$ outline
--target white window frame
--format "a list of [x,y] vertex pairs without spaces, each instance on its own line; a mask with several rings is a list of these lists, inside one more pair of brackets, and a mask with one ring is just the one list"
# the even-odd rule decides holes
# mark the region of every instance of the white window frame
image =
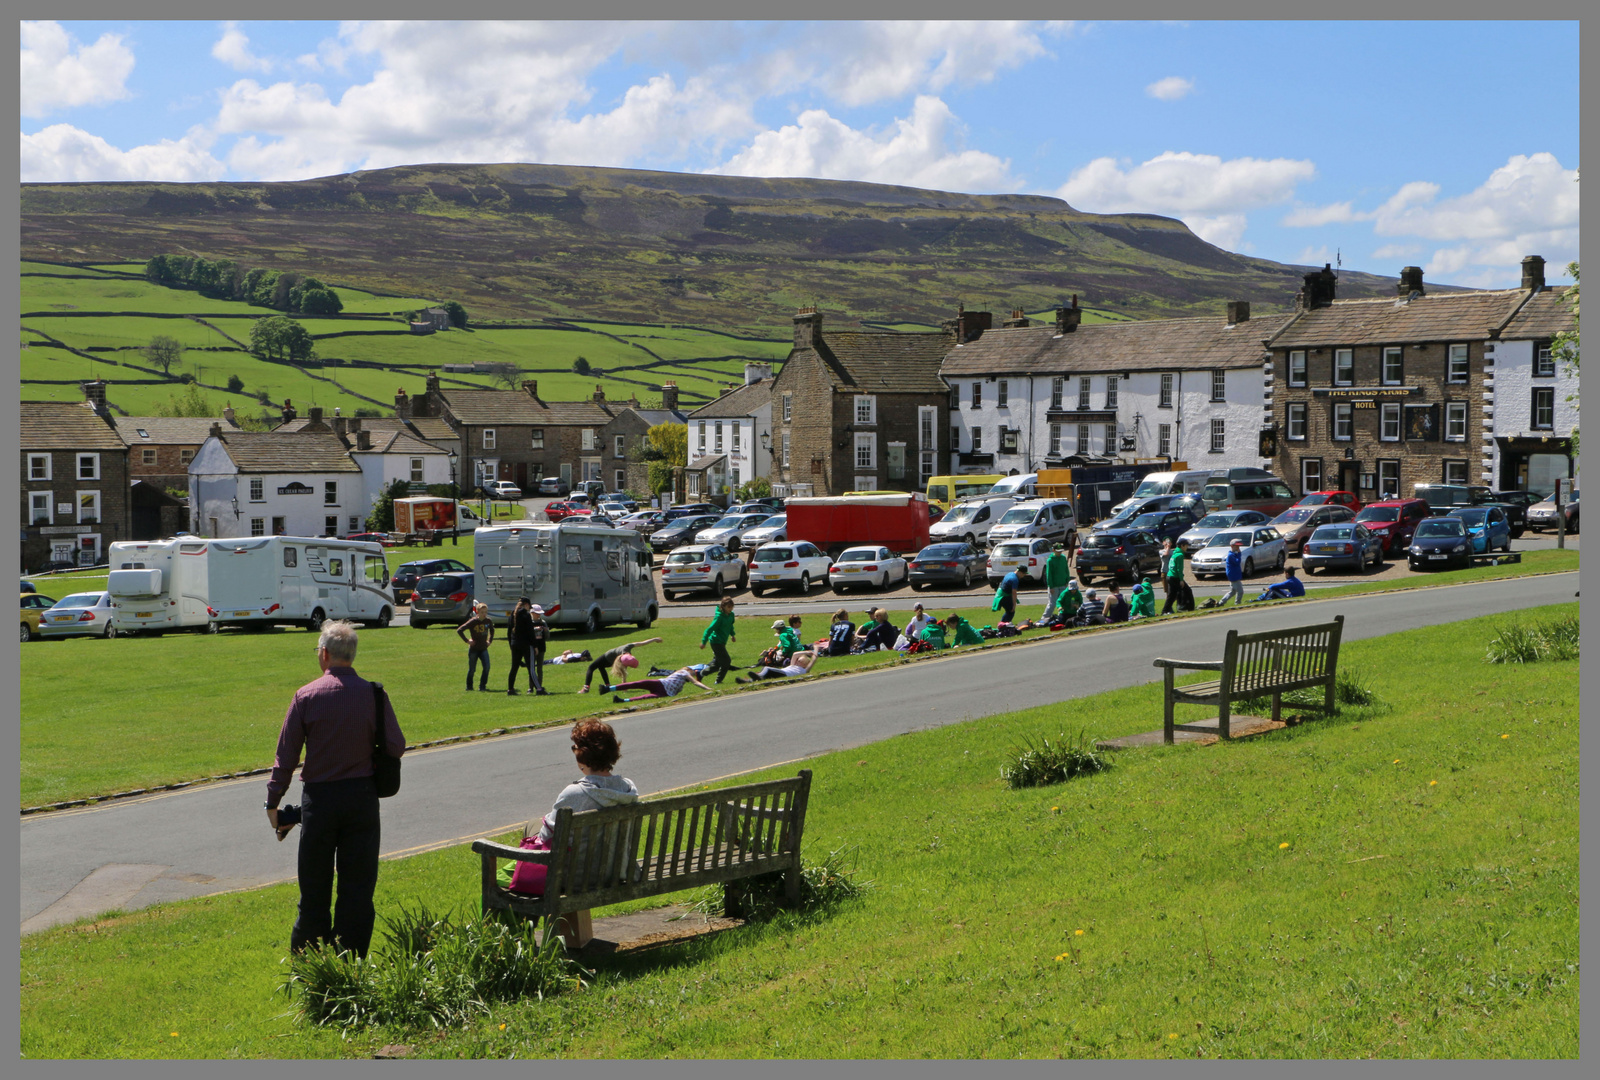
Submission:
[[791,423],[792,415],[792,393],[784,393],[782,396],[782,418],[784,423]]
[[781,437],[782,453],[782,467],[786,469],[790,467],[791,459],[791,438],[790,433],[784,432]]
[[541,428],[530,429],[529,435],[530,437],[530,448],[534,450],[540,450],[544,449],[544,430]]
[[1469,344],[1452,344],[1447,347],[1447,361],[1446,382],[1453,384],[1465,384],[1469,382],[1470,376],[1470,357]]
[[30,492],[30,514],[29,521],[30,525],[48,525],[53,523],[53,492],[49,491]]
[[876,475],[866,474],[856,474],[853,478],[854,482],[853,489],[859,491],[875,489],[878,481]]
[[614,435],[614,458],[623,459],[626,457],[626,436],[622,434]]
[[1159,378],[1159,387],[1158,408],[1173,408],[1175,381],[1173,373],[1162,373]]
[[338,515],[325,515],[324,528],[323,536],[327,538],[333,538],[337,536],[338,530]]
[[1050,408],[1053,410],[1061,410],[1063,405],[1064,393],[1064,377],[1053,377],[1051,384],[1051,399]]
[[1533,359],[1532,376],[1539,378],[1554,377],[1556,373],[1556,361],[1553,349],[1553,343],[1549,341],[1538,341],[1533,344]]
[[982,430],[981,426],[975,426],[970,429],[971,451],[974,454],[982,452]]
[[424,482],[425,474],[424,459],[420,457],[410,457],[409,464],[410,482],[416,483],[420,483]]
[[196,451],[192,448],[181,448],[179,452],[180,458],[180,463],[186,467],[194,458]]
[[593,452],[599,449],[596,428],[581,428],[581,450],[584,452]]
[[324,481],[324,506],[339,506],[338,487],[337,481]]
[[1106,408],[1110,410],[1118,408],[1119,382],[1119,377],[1114,375],[1106,377]]
[[1090,439],[1090,424],[1077,424],[1076,429],[1076,453],[1080,456],[1089,456],[1091,452]]
[[1087,376],[1080,376],[1079,381],[1077,408],[1084,411],[1091,407],[1090,397],[1091,393],[1091,378]]
[[487,450],[492,450],[497,449],[496,440],[496,429],[490,428],[486,428],[482,430],[482,449]]
[[[77,453],[75,459],[76,479],[80,481],[85,480],[100,480],[100,455],[96,453]],[[85,463],[89,464],[89,471],[85,472]]]
[[937,451],[937,408],[933,406],[919,406],[918,413],[918,426],[919,436],[918,447],[920,451]]
[[145,466],[152,466],[157,464],[158,450],[154,447],[143,447],[141,450],[141,464]]
[[[1301,458],[1301,494],[1304,495],[1313,492],[1323,490],[1323,479],[1322,458]],[[1315,486],[1313,486],[1313,469]]]
[[1379,499],[1400,498],[1401,464],[1400,459],[1379,459],[1376,464],[1378,492]]
[[1158,456],[1170,457],[1172,452],[1172,424],[1159,424],[1158,429]]
[[264,536],[266,533],[266,518],[254,517],[250,519],[250,536],[255,537]]
[[874,395],[855,395],[854,400],[854,422],[859,425],[876,425],[876,400]]
[[1307,440],[1307,426],[1308,412],[1306,402],[1292,402],[1287,404],[1286,413],[1286,441],[1302,442]]
[[1332,407],[1332,441],[1352,441],[1354,437],[1354,406],[1349,403],[1334,403]]
[[723,424],[721,421],[713,421],[713,444],[712,453],[719,453],[723,452],[724,439]]
[[976,409],[981,408],[982,402],[982,381],[974,381],[971,385],[971,408]]
[[1049,427],[1049,456],[1056,458],[1061,457],[1062,425],[1057,423],[1051,423]]
[[919,488],[926,488],[927,483],[935,473],[936,467],[936,450],[922,450],[919,454]]
[[[97,490],[77,490],[75,494],[75,503],[77,510],[77,524],[83,524],[87,521],[101,522],[101,492]],[[85,514],[86,500],[89,513]]]
[[1396,442],[1401,441],[1401,406],[1397,403],[1380,403],[1380,414],[1379,439],[1383,442]]
[[854,437],[854,459],[856,469],[877,469],[876,440],[876,433],[856,433]]
[[363,531],[362,526],[362,522],[359,516],[351,514],[348,518],[349,529],[347,531],[351,533],[355,533]]
[[1468,407],[1467,402],[1446,402],[1444,441],[1465,442],[1467,435]]
[[731,449],[732,453],[742,455],[742,423],[736,421],[731,426]]
[[[1532,393],[1530,412],[1530,426],[1531,430],[1554,431],[1554,387],[1534,387]],[[1541,424],[1541,413],[1545,414],[1544,420]],[[1547,401],[1549,405],[1541,405],[1541,401]]]
[[997,385],[997,395],[996,404],[997,408],[1008,408],[1009,396],[1009,384],[1007,379],[999,379]]
[[253,502],[265,502],[265,495],[264,478],[260,477],[251,477],[249,481],[249,496],[248,501]]
[[1213,369],[1212,376],[1211,402],[1222,402],[1227,400],[1226,385],[1226,372],[1222,369]]
[[1210,451],[1214,453],[1225,452],[1225,420],[1221,418],[1212,418],[1210,425]]
[[[28,480],[33,481],[52,481],[52,455],[48,453],[41,454],[32,453],[28,455]],[[42,470],[36,473],[36,467],[42,462]]]
[[1290,350],[1287,355],[1287,382],[1290,387],[1303,387],[1307,385],[1307,354],[1305,350]]
[[[1402,346],[1386,346],[1382,348],[1380,363],[1380,384],[1385,385],[1402,385],[1404,378],[1404,359]],[[1391,361],[1395,369],[1391,376]]]
[[1469,484],[1469,462],[1462,459],[1451,459],[1443,461],[1443,483],[1465,485]]
[[1114,423],[1109,423],[1104,425],[1104,455],[1108,457],[1113,455],[1116,451],[1117,439],[1117,429],[1118,425]]
[[697,422],[698,426],[698,452],[702,456],[707,452],[707,421],[702,419]]
[[1354,385],[1354,365],[1353,348],[1338,348],[1333,350],[1333,358],[1332,381],[1334,385],[1345,386]]

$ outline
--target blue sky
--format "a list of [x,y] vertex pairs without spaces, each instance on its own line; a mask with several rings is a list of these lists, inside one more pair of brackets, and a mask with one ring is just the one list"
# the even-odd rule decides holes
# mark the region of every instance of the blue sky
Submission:
[[1576,22],[807,23],[244,23],[131,21],[22,24],[21,180],[289,180],[413,162],[536,161],[754,175],[820,176],[968,192],[1024,192],[1060,196],[1082,210],[1173,215],[1218,246],[1286,262],[1342,261],[1345,267],[1394,275],[1403,264],[1423,265],[1429,280],[1484,287],[1515,285],[1521,256],[1541,253],[1557,268],[1578,255],[1578,31]]

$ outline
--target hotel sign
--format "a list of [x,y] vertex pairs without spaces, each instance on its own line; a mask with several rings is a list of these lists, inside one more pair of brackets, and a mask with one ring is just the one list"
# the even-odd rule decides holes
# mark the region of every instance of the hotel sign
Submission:
[[1312,397],[1338,399],[1386,399],[1421,396],[1423,389],[1419,386],[1383,386],[1381,387],[1321,387],[1312,389]]

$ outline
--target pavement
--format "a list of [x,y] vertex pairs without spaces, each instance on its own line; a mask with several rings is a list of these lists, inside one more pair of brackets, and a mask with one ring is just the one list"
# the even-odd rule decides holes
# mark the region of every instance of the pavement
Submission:
[[[625,747],[623,771],[648,795],[977,717],[1081,697],[1155,680],[1154,657],[1216,658],[1227,632],[1277,629],[1345,614],[1348,641],[1497,612],[1568,601],[1579,586],[1576,572],[1407,592],[1304,601],[1177,622],[1138,623],[1092,634],[1058,637],[873,670],[777,684],[749,693],[707,696],[611,717]],[[266,778],[255,777],[20,819],[19,891],[25,932],[101,913],[291,880],[295,876],[296,844],[275,842],[262,809]],[[560,788],[575,778],[563,727],[407,753],[402,792],[384,803],[384,855],[392,859],[511,830],[543,814]]]

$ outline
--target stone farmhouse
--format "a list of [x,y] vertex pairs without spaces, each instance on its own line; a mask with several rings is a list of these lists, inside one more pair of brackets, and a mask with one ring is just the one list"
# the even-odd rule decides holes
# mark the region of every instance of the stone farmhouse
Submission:
[[94,565],[103,559],[109,542],[131,539],[129,450],[113,423],[106,400],[106,383],[99,381],[84,384],[85,402],[21,401],[19,438],[22,461],[21,506],[21,569],[25,572],[53,563]]

